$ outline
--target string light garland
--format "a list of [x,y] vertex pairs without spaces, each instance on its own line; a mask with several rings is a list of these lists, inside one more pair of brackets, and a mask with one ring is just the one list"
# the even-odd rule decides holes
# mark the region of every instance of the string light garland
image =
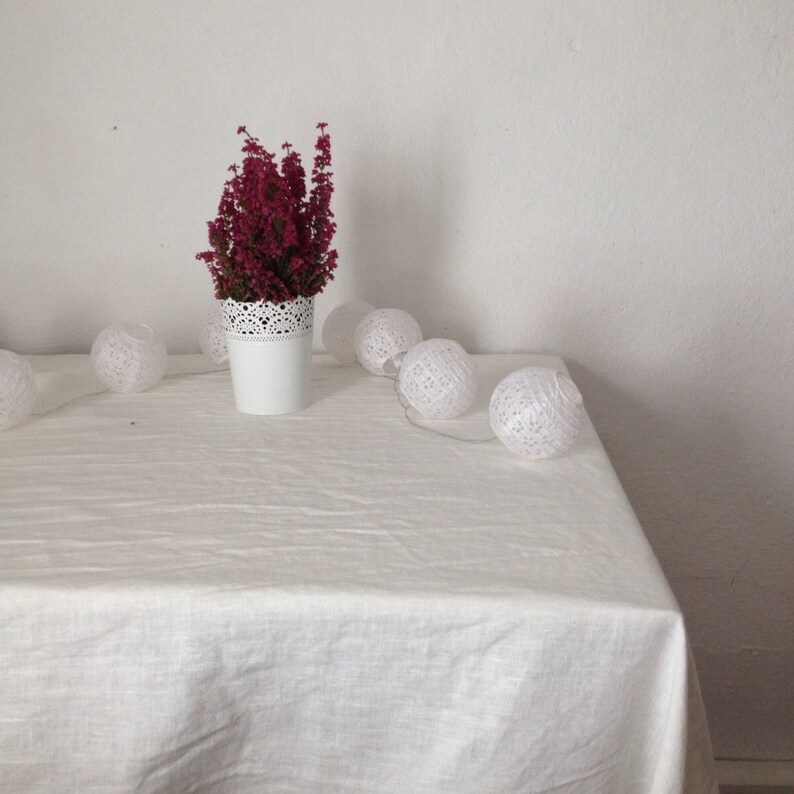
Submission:
[[97,335],[91,349],[91,360],[97,377],[112,391],[123,393],[132,393],[145,391],[159,382],[165,373],[167,362],[167,355],[165,343],[149,326],[137,324],[121,324],[107,327]]
[[202,352],[216,364],[220,365],[228,362],[228,352],[223,308],[221,304],[217,303],[201,330],[199,337],[199,345]]
[[327,316],[322,329],[322,341],[326,351],[342,364],[350,366],[356,363],[356,353],[354,343],[355,331],[359,324],[375,307],[365,301],[353,300],[340,304]]
[[354,336],[354,347],[358,361],[370,373],[381,376],[395,376],[400,367],[404,355],[415,345],[423,340],[422,332],[416,320],[406,311],[392,308],[374,309],[367,314],[357,327]]
[[34,371],[31,366],[22,356],[7,350],[0,350],[0,430],[11,428],[22,422],[31,413],[37,393],[37,389]]
[[[393,376],[396,396],[404,410],[406,420],[414,427],[461,442],[480,444],[498,439],[507,448],[528,458],[539,459],[560,455],[572,446],[587,419],[580,391],[566,374],[547,367],[527,367],[516,371],[501,380],[492,393],[488,407],[488,421],[495,436],[475,438],[445,430],[459,429],[453,423],[442,428],[443,422],[461,416],[473,406],[480,385],[477,365],[455,340],[435,338],[423,342],[421,328],[412,316],[401,309],[373,309],[365,301],[348,301],[327,315],[322,334],[327,351],[342,364],[353,364],[356,360],[372,374]],[[90,357],[96,376],[109,390],[124,393],[141,392],[157,384],[165,374],[168,357],[164,341],[148,325],[120,324],[107,327],[95,338]],[[0,350],[0,430],[15,426],[31,413],[37,393],[35,374],[27,360],[11,351]],[[219,304],[208,318],[198,337],[201,350],[218,366],[227,360],[225,321]],[[416,422],[417,417],[442,424],[429,427]],[[87,391],[73,399],[99,392]]]
[[584,423],[585,414],[581,394],[571,379],[565,374],[546,367],[527,367],[511,373],[498,384],[491,397],[489,408],[489,416],[492,428],[499,439],[508,449],[531,458],[546,458],[562,454],[573,444]]
[[406,401],[427,419],[449,419],[457,417],[468,410],[476,398],[479,382],[477,367],[460,344],[452,340],[435,338],[417,344],[406,353],[397,377],[397,386]]

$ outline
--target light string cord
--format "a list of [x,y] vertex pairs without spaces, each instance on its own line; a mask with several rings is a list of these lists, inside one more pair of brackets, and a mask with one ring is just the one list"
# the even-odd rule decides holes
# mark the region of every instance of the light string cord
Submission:
[[[496,439],[496,435],[491,435],[487,438],[479,439],[466,438],[420,424],[410,415],[411,406],[405,406],[400,398],[398,382],[396,376],[387,376],[392,380],[396,398],[400,404],[407,422],[419,430],[452,440],[474,445],[490,443]],[[110,392],[109,388],[105,387],[80,394],[65,402],[56,405],[45,411],[33,411],[30,415],[40,418],[50,415],[79,401],[89,397]],[[163,380],[177,378],[216,373],[228,369],[221,366],[216,369],[204,370],[198,372],[168,373],[163,376]]]
[[406,406],[400,398],[399,386],[396,376],[386,376],[392,378],[396,397],[398,401],[403,409],[406,420],[414,427],[429,433],[460,442],[475,445],[489,443],[497,439],[495,434],[483,439],[470,439],[443,432],[439,430],[419,424],[410,416],[409,411],[411,410],[410,406]]
[[[41,411],[31,411],[30,416],[41,418],[52,414],[66,407],[86,398],[110,392],[112,391],[106,387],[101,388],[79,394],[67,401],[55,405],[47,410]],[[215,369],[202,370],[198,372],[168,373],[163,375],[162,380],[221,372],[229,368],[228,367],[220,366]]]

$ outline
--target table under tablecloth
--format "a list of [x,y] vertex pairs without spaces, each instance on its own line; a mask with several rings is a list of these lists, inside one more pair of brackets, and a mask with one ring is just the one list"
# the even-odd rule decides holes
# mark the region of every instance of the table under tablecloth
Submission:
[[215,371],[199,356],[172,357],[170,375],[149,392],[131,395],[100,393],[86,356],[31,357],[41,391],[32,417],[0,438],[0,791],[97,793],[394,792],[545,792],[631,794],[715,791],[707,729],[680,611],[589,420],[573,448],[557,459],[527,461],[488,437],[487,402],[497,379],[527,364],[564,367],[557,357],[477,356],[483,383],[476,407],[458,421],[424,422],[405,413],[389,380],[315,356],[310,409],[283,417],[253,417],[235,412],[228,370]]

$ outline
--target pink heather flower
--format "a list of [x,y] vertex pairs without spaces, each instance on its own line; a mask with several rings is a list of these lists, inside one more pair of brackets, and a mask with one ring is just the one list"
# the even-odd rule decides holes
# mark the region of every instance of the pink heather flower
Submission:
[[220,299],[231,298],[244,302],[263,300],[273,302],[293,300],[301,295],[309,297],[321,291],[333,276],[339,255],[330,246],[336,227],[329,204],[333,193],[330,136],[325,132],[326,124],[320,123],[311,180],[312,187],[307,197],[306,175],[299,156],[287,141],[281,146],[286,152],[279,166],[276,160],[244,126],[238,127],[237,134],[244,135],[242,164],[229,166],[230,177],[224,184],[216,219],[207,223],[210,249],[195,256],[207,265],[214,282],[216,297]]

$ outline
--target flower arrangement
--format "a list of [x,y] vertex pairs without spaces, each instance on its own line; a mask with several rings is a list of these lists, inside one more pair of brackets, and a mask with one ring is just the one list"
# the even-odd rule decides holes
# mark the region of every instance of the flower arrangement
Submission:
[[205,262],[214,281],[216,297],[221,300],[230,298],[239,302],[262,301],[276,303],[292,301],[301,296],[308,298],[322,291],[337,267],[337,251],[329,248],[336,228],[330,206],[333,189],[331,166],[331,142],[324,123],[318,123],[320,133],[315,145],[316,151],[311,178],[312,187],[307,196],[306,175],[299,155],[288,142],[283,144],[284,155],[279,168],[276,158],[241,126],[236,133],[246,136],[241,150],[245,155],[241,165],[232,164],[228,170],[233,174],[224,185],[216,219],[207,223],[211,249],[197,254],[196,258]]

